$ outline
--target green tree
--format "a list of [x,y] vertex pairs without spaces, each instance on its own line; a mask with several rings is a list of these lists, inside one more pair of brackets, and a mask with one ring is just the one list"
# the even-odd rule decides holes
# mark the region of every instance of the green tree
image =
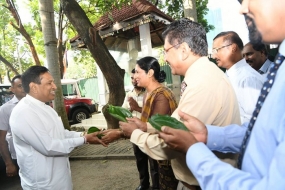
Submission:
[[6,4],[5,2],[0,3],[0,19],[1,17],[0,25],[1,29],[0,48],[1,60],[4,60],[0,66],[1,79],[6,74],[10,79],[14,75],[20,73],[27,68],[33,64],[40,64],[36,51],[29,33],[24,27],[18,14],[17,10],[17,6],[11,1],[6,0]]
[[[93,27],[91,22],[84,11],[80,6],[75,0],[61,0],[61,5],[65,14],[80,36],[84,41],[85,44],[90,52],[92,56],[96,61],[106,79],[106,81],[110,91],[108,103],[114,105],[122,105],[125,96],[124,85],[124,75],[125,71],[120,68],[117,64],[112,56],[106,47],[98,33]],[[108,128],[118,128],[118,122],[106,112],[106,105],[103,109],[103,113],[107,121]],[[101,1],[107,4],[117,2],[115,1],[111,1]],[[102,7],[105,9],[105,6]]]
[[[159,0],[158,6],[161,10],[165,10],[166,14],[170,15],[172,18],[177,19],[185,17],[184,12],[184,7],[183,5],[185,1],[191,1],[189,0],[168,0],[170,1],[165,1],[165,4],[164,4],[160,1]],[[203,25],[207,32],[214,29],[214,27],[213,25],[209,25],[207,21],[204,17],[207,14],[208,10],[207,6],[208,2],[208,0],[196,0],[196,6],[197,18],[197,22]],[[155,0],[150,1],[153,2],[155,2]]]
[[8,9],[13,17],[16,23],[15,23],[12,21],[10,21],[10,23],[13,27],[16,30],[24,37],[29,45],[30,49],[31,52],[34,59],[36,65],[41,65],[34,45],[30,35],[26,30],[22,23],[21,18],[20,18],[17,10],[13,2],[14,1],[6,0],[7,6],[3,6]]

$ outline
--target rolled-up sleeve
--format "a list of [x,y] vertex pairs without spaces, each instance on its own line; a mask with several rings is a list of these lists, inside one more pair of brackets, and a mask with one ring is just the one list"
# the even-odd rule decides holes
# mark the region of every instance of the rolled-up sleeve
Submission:
[[138,129],[137,129],[133,131],[130,141],[135,144],[145,153],[152,158],[156,160],[169,160],[175,158],[175,155],[177,155],[177,151],[171,149],[167,147],[166,143],[162,139],[158,137],[158,134],[153,134],[145,132],[144,132]]

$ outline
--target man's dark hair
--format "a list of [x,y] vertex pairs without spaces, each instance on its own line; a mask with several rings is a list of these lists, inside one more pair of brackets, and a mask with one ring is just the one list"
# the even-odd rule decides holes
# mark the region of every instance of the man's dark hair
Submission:
[[11,81],[11,85],[13,86],[16,79],[21,79],[23,77],[21,75],[17,75],[13,77]]
[[267,57],[268,53],[268,52],[265,44],[261,43],[254,43],[256,44],[252,44],[252,47],[255,51],[264,52],[264,53]]
[[[206,32],[203,26],[187,18],[182,18],[180,19],[175,21],[166,27],[162,34],[163,39],[166,40],[166,36],[167,38],[169,43],[174,46],[175,45],[180,44],[184,42],[186,42],[191,49],[191,51],[197,55],[202,56],[207,56],[208,54],[208,46],[206,36]],[[177,48],[180,46],[177,46],[173,48]]]
[[135,74],[135,69],[132,69],[131,73]]
[[43,66],[32,66],[26,70],[22,75],[22,84],[25,92],[28,93],[30,92],[30,88],[29,85],[32,81],[33,82],[37,84],[41,84],[41,80],[40,75],[44,74],[45,73],[50,71],[45,67]]
[[213,40],[218,39],[216,38],[224,37],[224,41],[223,39],[224,42],[227,41],[230,43],[233,43],[237,45],[240,50],[244,49],[243,48],[243,43],[241,39],[237,33],[233,31],[228,31],[226,32],[222,32],[217,35]]

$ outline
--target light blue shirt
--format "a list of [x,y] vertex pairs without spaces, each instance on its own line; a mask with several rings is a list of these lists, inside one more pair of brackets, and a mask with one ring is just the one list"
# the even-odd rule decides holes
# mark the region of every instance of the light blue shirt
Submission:
[[263,74],[261,74],[264,79],[265,82],[267,78],[267,76],[268,74],[270,69],[269,69],[272,63],[269,59],[267,59],[260,69],[259,68],[258,72],[263,72]]
[[266,60],[259,70],[258,69],[259,73],[261,71],[264,73],[261,75],[265,75],[269,73],[269,68],[272,63],[269,59],[266,59]]
[[[266,99],[257,119],[251,134],[244,156],[241,170],[234,168],[230,165],[220,161],[210,150],[217,150],[225,152],[239,152],[245,132],[247,128],[247,124],[240,126],[236,125],[232,125],[225,127],[221,127],[207,126],[208,130],[208,137],[207,146],[202,143],[196,143],[189,148],[186,157],[188,167],[195,176],[203,190],[265,190],[285,190],[285,62],[280,67],[272,88]],[[280,46],[279,51],[283,55],[285,55],[285,39]]]

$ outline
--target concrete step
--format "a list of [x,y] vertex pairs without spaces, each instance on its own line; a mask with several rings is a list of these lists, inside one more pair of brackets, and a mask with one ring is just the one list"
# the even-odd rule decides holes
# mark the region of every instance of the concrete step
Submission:
[[96,114],[93,114],[91,118],[96,119],[105,119],[104,115],[102,114],[104,113],[100,113]]
[[107,123],[103,114],[104,113],[95,113],[97,114],[93,114],[91,118],[80,121],[82,122],[74,125],[71,125],[71,127],[74,127],[79,130],[80,130],[83,126],[85,130],[87,130],[91,127],[94,126],[101,129],[107,129]]
[[83,124],[87,124],[102,125],[107,125],[107,123],[105,119],[96,119],[91,118],[83,120],[80,122]]

